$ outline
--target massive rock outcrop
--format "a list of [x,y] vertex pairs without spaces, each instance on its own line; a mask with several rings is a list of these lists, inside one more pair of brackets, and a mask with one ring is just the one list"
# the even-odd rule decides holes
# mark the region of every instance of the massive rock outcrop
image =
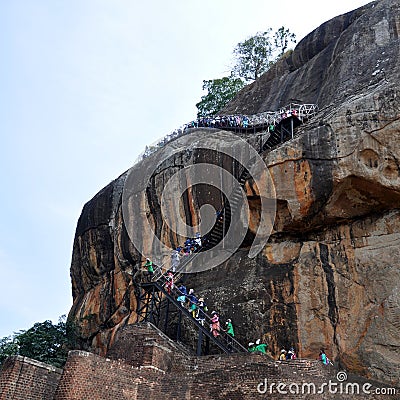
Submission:
[[[291,55],[246,88],[227,107],[222,113],[255,113],[276,109],[292,101],[319,104],[320,112],[311,122],[300,127],[298,136],[273,150],[262,154],[275,185],[277,208],[274,230],[263,250],[255,259],[247,258],[247,242],[227,261],[214,269],[190,276],[189,281],[221,314],[234,318],[238,339],[244,342],[261,336],[268,341],[272,355],[282,346],[294,345],[303,357],[316,357],[320,348],[325,347],[333,359],[353,372],[389,382],[399,382],[400,360],[400,129],[400,1],[380,0],[326,22],[301,41]],[[76,230],[71,269],[74,302],[69,317],[79,325],[81,345],[105,354],[116,332],[123,326],[136,322],[136,295],[132,275],[144,259],[130,241],[122,213],[122,193],[127,174],[125,173],[107,186],[85,205]],[[172,248],[181,240],[165,225],[160,206],[163,186],[176,171],[204,160],[224,167],[235,174],[235,168],[213,151],[196,150],[195,146],[172,157],[156,170],[150,181],[143,205],[143,220],[135,221],[138,230],[148,218],[160,238]],[[187,220],[196,223],[201,205],[209,202],[218,208],[218,193],[208,188],[204,191],[189,190],[184,196],[181,208]],[[251,180],[246,185],[252,220],[257,221],[259,201],[258,189]],[[145,246],[149,256],[153,244],[149,241]],[[211,134],[204,129],[204,141]]]

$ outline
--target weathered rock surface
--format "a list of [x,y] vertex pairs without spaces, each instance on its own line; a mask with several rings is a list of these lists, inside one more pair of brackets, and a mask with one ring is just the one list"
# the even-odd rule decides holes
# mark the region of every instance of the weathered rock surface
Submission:
[[[253,84],[244,89],[224,112],[250,114],[278,108],[292,101],[318,104],[321,111],[309,124],[300,127],[299,136],[263,156],[274,182],[277,201],[277,211],[273,233],[263,251],[254,259],[248,259],[245,246],[221,266],[190,277],[189,283],[227,318],[232,316],[238,336],[243,343],[262,337],[270,343],[271,353],[275,355],[280,348],[294,345],[303,357],[316,357],[321,346],[344,367],[364,376],[395,383],[400,381],[400,86],[400,1],[381,0],[327,22],[299,43],[290,58],[282,61]],[[136,322],[136,297],[132,274],[144,260],[129,240],[122,214],[122,191],[127,174],[122,174],[85,205],[77,226],[71,269],[74,303],[69,316],[81,327],[81,346],[105,354],[118,328]],[[222,160],[211,151],[188,151],[170,159],[152,177],[143,207],[143,221],[136,221],[139,230],[147,217],[165,243],[176,246],[180,240],[164,223],[160,208],[161,195],[165,184],[175,172],[202,159],[236,172],[228,159]],[[209,202],[217,207],[220,200],[217,191],[192,189],[183,200],[181,208],[188,221],[197,222],[199,206]],[[249,180],[247,188],[253,221],[257,220],[259,199],[257,190]],[[146,243],[147,255],[151,254],[152,242]]]

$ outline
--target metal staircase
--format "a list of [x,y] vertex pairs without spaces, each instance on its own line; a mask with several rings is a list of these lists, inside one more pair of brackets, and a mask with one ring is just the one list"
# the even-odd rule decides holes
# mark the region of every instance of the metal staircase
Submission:
[[[221,212],[222,218],[218,218],[213,227],[208,234],[207,239],[203,247],[203,250],[211,249],[223,240],[225,233],[229,228],[233,214],[240,208],[242,197],[242,189],[244,189],[246,181],[251,177],[248,169],[243,169],[238,179],[239,185],[230,197],[230,202],[225,204]],[[273,120],[276,124],[273,131],[269,130],[266,134],[267,138],[261,147],[260,154],[265,151],[269,151],[294,137],[294,129],[310,118],[315,114],[317,107],[314,105],[303,105],[302,111],[296,116],[291,115],[285,119]],[[272,117],[276,118],[276,112]]]
[[[247,349],[233,338],[221,330],[219,337],[214,337],[208,328],[211,318],[207,314],[204,327],[193,315],[175,299],[180,295],[175,285],[170,294],[165,287],[167,280],[166,274],[161,266],[159,273],[140,284],[137,309],[138,322],[149,321],[166,333],[170,316],[173,311],[178,314],[178,321],[176,335],[170,339],[181,340],[181,323],[183,318],[187,319],[198,333],[196,354],[200,355],[208,352],[210,342],[226,353],[239,352],[247,352]],[[298,105],[291,105],[282,108],[279,112],[260,114],[256,116],[259,120],[259,132],[265,132],[266,139],[260,148],[259,153],[270,150],[294,137],[294,129],[315,115],[318,106],[312,104]],[[244,168],[238,178],[239,185],[230,196],[230,201],[223,205],[213,227],[208,233],[199,252],[211,249],[222,241],[232,222],[232,216],[240,209],[242,200],[242,191],[247,180],[251,177],[249,171]],[[182,260],[179,268],[174,275],[175,283],[181,279],[186,266],[195,260],[197,254],[193,253]],[[293,106],[297,106],[295,114],[290,113],[286,118],[281,117],[283,110],[292,110]],[[265,124],[269,124],[266,131]],[[250,122],[257,123],[255,119]],[[226,130],[232,130],[229,126]],[[206,344],[203,350],[204,340]]]
[[189,310],[181,305],[182,304],[175,299],[181,294],[176,286],[169,292],[165,286],[167,280],[164,275],[155,281],[151,280],[141,283],[141,289],[144,295],[139,297],[139,302],[137,310],[138,316],[138,322],[150,322],[160,329],[163,333],[168,333],[168,323],[172,312],[177,313],[178,319],[175,337],[170,337],[175,340],[180,341],[181,337],[181,327],[182,319],[185,318],[197,332],[197,340],[196,355],[208,354],[210,343],[213,344],[223,352],[228,354],[231,353],[245,352],[249,351],[236,340],[221,329],[218,336],[214,337],[209,328],[211,321],[211,317],[204,312],[204,324],[194,318]]

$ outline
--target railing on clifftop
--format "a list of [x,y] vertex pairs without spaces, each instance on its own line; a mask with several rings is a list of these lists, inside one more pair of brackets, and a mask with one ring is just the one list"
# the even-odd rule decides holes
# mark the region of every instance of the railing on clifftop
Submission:
[[[201,127],[234,131],[242,133],[250,133],[257,132],[266,134],[258,153],[269,150],[293,138],[295,128],[312,118],[319,111],[316,104],[300,104],[292,103],[273,112],[266,112],[249,116],[221,116],[199,119],[188,124],[168,135],[155,145],[149,148],[142,154],[142,158],[147,157],[172,140],[189,132],[191,128],[197,128]],[[141,285],[137,308],[138,322],[143,320],[151,322],[160,328],[161,319],[162,303],[166,303],[164,329],[166,333],[170,305],[172,304],[178,312],[179,316],[178,329],[176,339],[180,340],[180,327],[182,316],[188,319],[198,332],[197,352],[199,356],[202,352],[202,344],[204,337],[207,343],[211,342],[226,353],[248,351],[241,344],[224,332],[220,333],[219,337],[214,337],[206,327],[193,317],[189,311],[175,299],[180,295],[175,287],[168,292],[165,287],[168,269],[162,264],[153,276],[144,281]],[[203,245],[198,252],[212,248],[224,239],[224,233],[228,228],[231,222],[231,218],[240,206],[241,189],[244,189],[246,181],[249,177],[249,172],[244,168],[239,175],[238,181],[240,185],[230,197],[232,203],[224,205],[211,230],[209,231],[207,241],[203,241]],[[198,255],[196,252],[183,258],[174,276],[175,283],[181,278],[188,264],[194,261]],[[211,317],[204,313],[206,325],[211,322]]]
[[295,117],[302,123],[314,116],[318,110],[317,104],[303,104],[291,103],[275,111],[269,111],[252,115],[220,115],[213,117],[199,118],[183,125],[150,146],[147,146],[143,153],[138,157],[137,162],[149,156],[173,140],[190,132],[190,128],[209,128],[227,130],[243,133],[252,133],[256,131],[261,131],[272,126],[276,127],[285,119],[292,116]]

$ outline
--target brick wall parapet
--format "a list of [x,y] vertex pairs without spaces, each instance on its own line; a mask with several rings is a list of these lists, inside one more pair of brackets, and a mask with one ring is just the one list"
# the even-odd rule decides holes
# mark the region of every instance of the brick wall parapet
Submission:
[[[111,357],[103,357],[86,351],[76,350],[69,352],[69,356],[57,388],[53,378],[51,387],[43,380],[43,376],[59,374],[59,370],[34,360],[26,360],[22,357],[11,359],[8,364],[8,382],[4,381],[4,375],[0,374],[0,400],[157,400],[161,399],[212,400],[249,400],[266,399],[277,400],[283,398],[281,393],[261,393],[259,389],[272,384],[284,384],[287,388],[292,384],[312,383],[318,388],[335,378],[336,370],[332,367],[326,367],[316,360],[300,359],[285,361],[274,360],[267,356],[249,353],[198,357],[180,351],[178,346],[173,346],[149,326],[142,326],[137,330],[130,328],[118,338],[122,343],[116,343],[115,352]],[[353,399],[351,396],[336,396],[324,393],[315,398],[334,400]],[[287,393],[284,398],[289,400],[313,398],[313,395]],[[360,396],[359,400],[392,399],[399,398],[392,396]],[[21,381],[30,383],[34,390],[29,392],[26,385],[20,385]],[[34,377],[39,378],[39,384],[34,385]],[[25,368],[25,372],[20,376],[21,366]],[[128,360],[123,359],[124,354],[128,354]],[[35,371],[46,371],[35,375]]]
[[62,375],[61,369],[27,357],[17,355],[7,358],[4,362],[0,371],[0,400],[52,400],[57,387]]

